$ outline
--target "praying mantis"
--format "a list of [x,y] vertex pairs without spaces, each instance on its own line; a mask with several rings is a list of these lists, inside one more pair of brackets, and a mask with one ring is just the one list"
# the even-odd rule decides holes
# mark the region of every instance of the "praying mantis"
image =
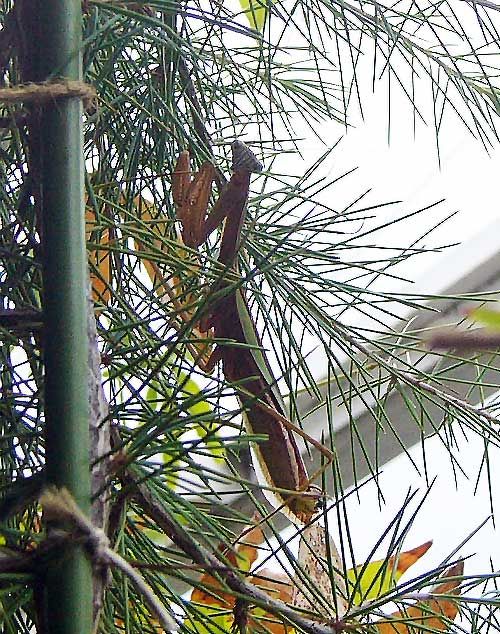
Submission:
[[[294,433],[304,436],[331,461],[333,457],[331,452],[299,430],[286,418],[284,406],[245,299],[244,289],[223,278],[214,284],[217,299],[200,321],[200,329],[205,332],[211,329],[218,345],[202,368],[209,373],[221,360],[225,378],[235,386],[237,395],[241,403],[247,432],[268,438],[252,446],[252,458],[259,482],[265,485],[264,494],[272,504],[294,522],[307,523],[316,513],[322,498],[322,493],[309,479]],[[251,176],[264,168],[248,147],[239,140],[232,143],[233,164],[231,177],[207,216],[212,183],[215,178],[215,167],[209,162],[204,163],[197,174],[192,178],[189,153],[182,151],[172,176],[172,193],[178,219],[181,223],[183,243],[195,251],[224,220],[224,225],[218,259],[219,264],[227,271],[237,274],[236,263],[246,211]]]

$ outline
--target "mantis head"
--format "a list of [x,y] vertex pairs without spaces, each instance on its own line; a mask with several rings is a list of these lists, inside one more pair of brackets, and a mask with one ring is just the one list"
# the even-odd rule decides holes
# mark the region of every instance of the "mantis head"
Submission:
[[287,501],[287,506],[292,515],[304,523],[308,523],[314,515],[324,508],[325,502],[325,497],[322,489],[315,485],[310,485],[307,490],[297,494],[288,500]]
[[244,170],[251,173],[258,173],[262,171],[264,166],[246,144],[236,139],[231,145],[232,153],[232,167],[233,171]]

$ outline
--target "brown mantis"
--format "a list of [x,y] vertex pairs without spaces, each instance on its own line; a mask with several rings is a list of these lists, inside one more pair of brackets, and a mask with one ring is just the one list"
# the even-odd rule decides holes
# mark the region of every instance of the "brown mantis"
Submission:
[[[216,283],[216,291],[222,296],[202,319],[202,330],[213,329],[214,336],[219,342],[204,368],[210,372],[218,361],[222,361],[224,376],[234,385],[242,405],[247,430],[253,434],[268,436],[266,440],[252,447],[253,460],[259,480],[266,485],[265,496],[293,521],[308,522],[314,514],[322,495],[319,489],[311,484],[294,435],[294,431],[309,438],[287,420],[283,404],[246,303],[243,289],[223,279]],[[195,250],[204,242],[223,220],[225,221],[220,247],[218,261],[227,270],[236,268],[235,262],[240,244],[241,232],[245,217],[251,174],[262,171],[263,167],[246,145],[239,141],[232,143],[233,161],[233,174],[210,212],[206,215],[215,169],[211,163],[205,163],[194,177],[191,176],[189,154],[185,151],[181,153],[172,177],[173,197],[185,245]],[[318,442],[308,439],[332,461],[332,454]]]

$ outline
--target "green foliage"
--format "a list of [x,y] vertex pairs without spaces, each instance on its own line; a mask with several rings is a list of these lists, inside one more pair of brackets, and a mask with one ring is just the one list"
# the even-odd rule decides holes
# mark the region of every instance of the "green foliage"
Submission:
[[474,309],[469,312],[469,317],[475,321],[494,330],[500,330],[500,312],[487,308],[483,307],[479,307]]
[[[385,405],[392,394],[404,404],[405,425],[419,433],[424,453],[426,436],[439,434],[454,464],[457,452],[450,429],[469,430],[484,440],[485,464],[500,438],[487,409],[473,407],[499,385],[496,355],[461,358],[445,353],[428,356],[411,326],[394,331],[390,323],[410,310],[432,310],[435,298],[391,293],[384,284],[398,275],[397,264],[425,253],[426,236],[412,235],[411,217],[430,208],[407,211],[395,204],[402,223],[408,223],[408,245],[390,245],[386,223],[375,218],[385,205],[359,189],[352,171],[340,171],[341,149],[332,144],[318,160],[304,169],[298,159],[305,128],[318,136],[323,121],[339,122],[339,135],[362,113],[364,94],[382,79],[404,98],[414,119],[433,125],[438,141],[443,119],[454,117],[486,146],[496,141],[499,106],[495,57],[500,39],[494,21],[497,11],[486,2],[400,2],[387,6],[374,1],[241,2],[179,3],[168,0],[144,2],[90,0],[83,3],[84,77],[98,92],[96,106],[86,109],[84,121],[87,205],[94,215],[88,255],[109,256],[110,279],[91,261],[106,290],[96,307],[104,386],[110,408],[108,421],[122,438],[126,461],[160,504],[189,534],[223,561],[219,543],[231,544],[256,508],[266,513],[249,462],[249,444],[256,439],[242,433],[240,409],[222,372],[209,377],[194,365],[190,345],[200,341],[193,328],[211,300],[207,289],[219,276],[216,236],[201,247],[199,277],[193,281],[193,263],[179,247],[170,176],[180,150],[189,148],[195,168],[210,159],[228,178],[230,142],[241,136],[261,155],[268,171],[253,180],[239,263],[249,305],[281,391],[289,394],[290,414],[297,427],[303,424],[299,392],[311,394],[325,409],[324,438],[335,452],[334,422],[341,411],[348,417],[352,462],[340,478],[338,464],[324,468],[328,494],[341,501],[348,482],[357,487],[365,474],[375,478],[380,469],[379,439],[390,436],[407,452],[400,425]],[[36,168],[30,161],[35,130],[22,105],[2,105],[0,136],[0,291],[3,311],[16,311],[13,322],[1,320],[0,487],[5,497],[41,474],[44,462],[43,338]],[[190,555],[178,549],[154,519],[130,497],[117,468],[108,485],[113,505],[111,540],[118,553],[135,562],[161,600],[199,631],[208,616],[186,600],[184,593],[198,582]],[[130,583],[114,570],[100,626],[100,632],[156,632],[154,619]],[[32,632],[35,615],[31,576],[4,573],[0,581],[0,621],[6,632]],[[41,536],[35,494],[22,493],[1,519],[7,547],[23,553]],[[0,3],[0,19],[7,42],[0,57],[4,82],[13,85],[24,81],[23,46],[26,36],[15,15],[12,1]],[[482,630],[484,612],[495,623],[498,598],[493,575],[466,581],[481,597],[461,604],[473,632]],[[443,569],[442,565],[395,591],[389,583],[375,604],[353,608],[350,616],[366,621],[379,616],[385,604],[431,586]],[[291,567],[297,564],[272,519],[266,522],[283,560]],[[327,388],[319,384],[309,365],[309,351],[316,346],[324,363]],[[165,288],[165,279],[180,299],[193,295],[191,319],[185,320]],[[281,173],[280,154],[296,152],[298,176]],[[357,418],[360,404],[368,411],[371,437]],[[144,262],[155,262],[161,278],[151,281]],[[395,534],[391,552],[400,550],[406,531]],[[341,203],[339,188],[347,182],[352,199]],[[432,105],[430,119],[426,114],[427,99]],[[483,308],[474,318],[486,320]]]
[[240,0],[240,4],[251,26],[258,31],[262,31],[264,27],[268,13],[267,4],[258,0]]

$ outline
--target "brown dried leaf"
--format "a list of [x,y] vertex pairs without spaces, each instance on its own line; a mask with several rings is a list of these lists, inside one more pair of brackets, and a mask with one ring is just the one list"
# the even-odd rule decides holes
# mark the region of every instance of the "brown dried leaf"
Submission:
[[203,163],[199,171],[193,177],[190,166],[190,157],[188,151],[181,152],[172,176],[172,195],[177,217],[182,226],[182,235],[184,243],[191,248],[195,249],[205,240],[205,223],[212,186],[216,176],[216,170],[212,163],[208,162]]
[[[317,614],[320,620],[341,619],[347,611],[347,593],[340,558],[333,542],[327,534],[324,526],[317,522],[306,527],[301,534],[299,549],[298,561],[305,576],[311,583],[305,584],[297,574],[294,580],[293,606]],[[329,573],[327,553],[327,539],[329,539],[331,561],[334,572],[333,585]],[[321,613],[319,615],[317,593],[324,597],[324,602],[320,609]],[[325,606],[329,606],[330,610],[326,611]],[[331,586],[335,585],[335,591]]]
[[[401,611],[391,614],[386,622],[378,622],[374,624],[380,634],[412,634],[417,631],[427,632],[432,630],[443,631],[448,631],[458,612],[458,603],[451,599],[430,597],[429,599],[423,600]],[[460,595],[459,580],[453,579],[446,581],[446,577],[454,577],[463,575],[463,562],[459,562],[450,568],[441,578],[444,582],[437,586],[431,594]]]
[[[233,548],[222,548],[222,552],[228,560],[228,564],[238,569],[243,572],[249,572],[258,557],[258,549],[255,547],[263,543],[264,537],[261,529],[258,525],[249,530],[243,531],[241,541],[238,540]],[[198,588],[194,588],[191,595],[191,601],[198,604],[214,606],[218,606],[229,609],[233,609],[235,604],[235,600],[233,595],[222,590],[222,586],[218,580],[208,573],[201,576],[200,585],[207,589]]]
[[197,248],[205,239],[205,221],[207,214],[208,206],[214,180],[216,175],[214,166],[209,162],[205,162],[201,167],[199,172],[194,176],[187,193],[187,199],[183,205],[183,216],[180,218],[183,230],[182,235],[184,243],[191,248]]

